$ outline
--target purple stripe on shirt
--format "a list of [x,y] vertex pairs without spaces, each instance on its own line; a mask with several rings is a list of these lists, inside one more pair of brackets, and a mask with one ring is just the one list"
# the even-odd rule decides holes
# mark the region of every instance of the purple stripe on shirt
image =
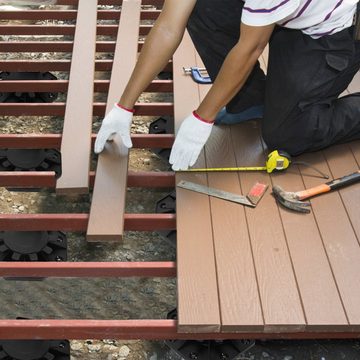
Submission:
[[285,22],[282,24],[281,25],[281,26],[285,26],[290,22],[295,19],[299,18],[305,11],[308,7],[312,1],[313,0],[308,0],[305,4],[301,9],[298,14],[294,17],[289,19]]
[[266,8],[259,9],[255,9],[248,7],[244,6],[243,9],[244,10],[248,11],[252,13],[270,13],[276,10],[290,1],[291,0],[285,0],[276,6],[272,8],[264,9]]
[[329,19],[332,15],[335,10],[342,4],[343,0],[342,0],[338,1],[338,2],[332,11],[328,14],[326,16],[324,20],[325,21]]

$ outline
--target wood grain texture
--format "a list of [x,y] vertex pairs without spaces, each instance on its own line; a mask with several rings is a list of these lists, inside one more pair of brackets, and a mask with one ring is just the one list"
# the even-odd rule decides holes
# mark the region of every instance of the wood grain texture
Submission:
[[96,29],[97,23],[97,0],[80,0],[79,2],[70,73],[64,121],[63,133],[61,146],[62,166],[62,175],[57,182],[56,187],[56,192],[60,194],[88,193],[89,189],[89,179],[92,123],[93,107],[93,99],[95,64]]
[[[246,216],[243,206],[226,201],[210,197],[211,212],[215,251],[221,318],[221,332],[238,331],[262,331],[264,324],[255,271]],[[231,142],[230,126],[215,126],[212,131],[212,135],[205,147],[206,162],[208,167],[236,166],[234,147],[240,144]],[[208,186],[239,194],[246,194],[241,187],[237,173],[208,173]],[[209,86],[199,86],[200,101],[206,96]],[[196,64],[199,68],[204,66],[198,54]]]
[[[342,199],[338,191],[334,191],[311,199],[312,210],[326,250],[345,310],[350,326],[354,328],[358,328],[360,319],[360,309],[359,305],[360,287],[360,247],[346,208]],[[307,161],[321,170],[326,173],[331,173],[322,151],[301,156],[300,159]],[[301,169],[305,186],[308,188],[321,184],[325,181],[319,177],[309,176],[309,169]],[[339,155],[346,155],[340,151]]]
[[[88,241],[121,241],[124,229],[124,214],[127,185],[128,155],[128,150],[122,143],[121,139],[117,135],[112,143],[107,143],[103,152],[99,155],[97,167],[88,227],[86,236]],[[137,54],[137,45],[140,21],[141,0],[124,0],[123,3],[119,26],[109,91],[107,102],[106,113],[110,111],[116,101],[118,101],[128,81],[136,62]]]
[[[305,320],[301,302],[285,237],[277,206],[271,194],[267,192],[255,210],[251,209],[245,209],[247,218],[259,289],[265,324],[264,331],[297,331],[305,328]],[[231,127],[232,141],[238,144],[235,151],[237,166],[262,166],[265,161],[264,151],[260,139],[258,126],[257,122],[248,122]],[[239,178],[243,191],[247,192],[252,186],[257,181],[270,185],[270,177],[264,172],[244,172],[239,174]]]
[[[220,332],[220,315],[213,240],[209,196],[198,194],[179,188],[177,192],[177,259],[178,315],[178,332]],[[175,123],[175,132],[179,128],[181,121],[189,115],[199,104],[199,94],[198,85],[187,75],[183,74],[183,67],[193,66],[196,61],[194,48],[187,31],[182,42],[173,58]],[[207,174],[176,174],[176,183],[182,180],[191,181],[208,187]],[[203,153],[197,162],[197,166],[205,167],[205,161]]]
[[[359,166],[349,145],[348,144],[344,144],[331,147],[325,150],[324,153],[333,178],[339,178],[343,176],[348,175],[360,169]],[[340,197],[347,211],[351,223],[358,240],[360,244],[360,183],[358,183],[339,190]]]
[[[322,329],[326,329],[330,326],[340,331],[348,325],[346,316],[328,260],[317,225],[314,214],[300,214],[280,207],[280,214],[290,253],[307,322],[307,329],[315,331]],[[287,191],[299,191],[305,189],[299,169],[294,165],[284,173],[280,173],[272,175],[272,185],[278,185]],[[310,175],[314,174],[313,170],[308,170]]]

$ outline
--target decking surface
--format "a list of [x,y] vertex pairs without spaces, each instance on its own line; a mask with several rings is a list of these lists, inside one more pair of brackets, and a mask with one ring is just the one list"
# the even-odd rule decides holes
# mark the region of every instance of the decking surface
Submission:
[[[314,331],[337,332],[359,330],[360,320],[359,298],[360,294],[360,183],[347,188],[311,199],[311,214],[294,213],[278,206],[269,190],[255,209],[183,190],[177,188],[178,304],[179,316],[178,331],[195,333],[207,331],[230,332],[279,332]],[[266,162],[267,150],[261,139],[259,122],[251,121],[240,125],[215,127],[199,161],[194,167],[204,167],[261,166]],[[236,193],[246,194],[257,180],[267,184],[271,187],[276,184],[289,191],[297,191],[326,182],[310,168],[294,165],[285,172],[269,175],[265,173],[188,174],[176,176],[177,182],[183,179]],[[183,117],[193,110],[206,93],[206,86],[196,84],[176,70],[177,67],[199,64],[199,60],[187,34],[174,59],[175,124],[178,129]],[[347,144],[337,145],[323,151],[304,155],[298,158],[310,163],[329,175],[331,179],[343,176],[360,169],[360,140]],[[350,93],[360,89],[360,77],[356,76],[349,88]],[[267,53],[260,58],[262,66],[266,69]],[[186,86],[186,93],[179,88]]]

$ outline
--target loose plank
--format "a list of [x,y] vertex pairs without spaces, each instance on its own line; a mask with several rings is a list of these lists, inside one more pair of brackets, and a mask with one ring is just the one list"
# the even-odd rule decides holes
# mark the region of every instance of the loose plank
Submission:
[[[178,332],[220,332],[220,316],[215,261],[209,198],[202,194],[198,194],[182,189],[177,189],[177,259],[178,315]],[[190,66],[196,63],[195,50],[187,31],[181,44],[173,57],[175,125],[175,131],[177,131],[181,123],[199,104],[199,94],[198,85],[188,76],[183,73],[183,66]],[[207,176],[202,174],[176,174],[176,183],[182,180],[190,181],[208,186]],[[205,167],[205,161],[203,153],[195,166]]]
[[[301,302],[283,229],[277,206],[271,194],[267,192],[256,209],[245,209],[248,223],[259,289],[265,324],[264,331],[273,332],[290,331],[299,331],[304,329],[306,324]],[[232,141],[239,144],[235,151],[237,166],[263,166],[265,159],[257,122],[247,122],[231,128]],[[270,185],[270,177],[264,172],[246,172],[238,174],[243,189],[249,189],[257,180]]]
[[[215,252],[221,316],[221,332],[238,331],[262,331],[264,325],[250,242],[244,207],[240,205],[210,197]],[[212,131],[212,135],[205,147],[206,162],[208,167],[237,166],[233,147],[239,144],[231,142],[230,126],[215,126]],[[248,189],[242,189],[237,173],[208,173],[209,186],[238,194],[246,193]],[[201,100],[205,97],[209,87],[202,85],[199,89]],[[198,54],[196,66],[201,67],[204,66]]]
[[[124,229],[124,214],[126,194],[128,162],[128,150],[122,143],[119,137],[115,137],[114,141],[106,144],[105,150],[99,155],[97,167],[88,227],[86,236],[88,241],[121,241]],[[137,45],[140,21],[141,0],[124,0],[123,2],[114,59],[109,91],[107,102],[106,113],[110,111],[114,104],[119,98],[125,87],[136,62],[137,54]]]
[[63,133],[61,146],[62,166],[62,175],[57,182],[56,188],[56,192],[61,194],[74,193],[87,193],[89,189],[89,178],[91,142],[93,99],[95,64],[96,31],[97,21],[97,0],[81,0],[79,1],[73,52],[72,57],[64,121]]

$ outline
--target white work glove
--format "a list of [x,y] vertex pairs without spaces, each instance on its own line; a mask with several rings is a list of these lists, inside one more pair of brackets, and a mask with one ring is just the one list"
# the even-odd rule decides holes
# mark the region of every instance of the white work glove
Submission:
[[209,137],[213,126],[213,122],[209,122],[201,118],[194,112],[184,120],[180,127],[171,152],[169,161],[173,170],[187,170],[189,166],[193,166],[198,158],[201,151]]
[[132,148],[132,143],[131,139],[130,134],[133,112],[122,108],[115,104],[111,111],[109,112],[103,120],[102,124],[97,136],[95,144],[95,153],[101,153],[105,147],[106,141],[110,140],[114,135],[118,133],[122,140],[124,145],[128,148]]

